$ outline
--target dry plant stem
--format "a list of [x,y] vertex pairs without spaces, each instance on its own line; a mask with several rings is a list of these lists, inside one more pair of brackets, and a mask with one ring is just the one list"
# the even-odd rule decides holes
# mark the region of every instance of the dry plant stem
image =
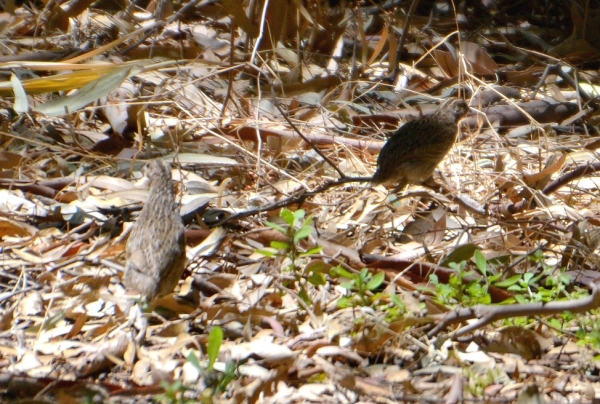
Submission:
[[[220,226],[226,223],[264,212],[282,208],[295,204],[303,204],[308,197],[314,196],[331,188],[341,185],[354,182],[371,182],[374,177],[345,177],[335,181],[328,182],[312,191],[305,191],[275,203],[265,206],[242,212],[225,218],[221,221],[215,224],[215,226]],[[434,198],[442,202],[446,202],[450,201],[454,202],[473,213],[481,215],[489,215],[484,207],[470,200],[464,200],[461,195],[455,195],[450,191],[447,197],[438,193],[417,192],[399,196],[394,201],[408,197],[417,196],[425,196]]]
[[504,306],[488,305],[480,305],[470,308],[462,308],[451,312],[444,315],[435,317],[437,324],[427,335],[431,338],[435,336],[444,329],[450,325],[460,323],[472,319],[477,319],[479,320],[450,334],[453,339],[476,330],[494,321],[502,319],[525,316],[538,316],[558,314],[568,311],[575,313],[582,313],[600,307],[600,286],[594,282],[592,285],[592,294],[587,297],[575,300],[531,303],[525,304],[516,304]]
[[221,221],[215,224],[215,226],[220,226],[226,223],[264,212],[289,206],[295,204],[302,204],[309,197],[314,196],[329,189],[343,184],[355,182],[368,182],[372,181],[372,177],[345,177],[339,180],[327,182],[314,190],[310,191],[303,191],[298,194],[269,205],[245,211],[225,218]]
[[[233,74],[233,70],[229,71],[228,85],[225,97],[223,101],[222,107],[220,113],[220,123],[224,119],[227,105],[231,97],[231,93],[232,91],[234,78]],[[234,20],[231,20],[230,41],[230,67],[234,67],[235,43],[235,29],[236,25]]]
[[547,65],[545,70],[537,86],[535,87],[531,98],[534,99],[536,95],[539,90],[544,84],[549,74],[554,74],[560,77],[577,91],[579,95],[585,102],[589,102],[591,99],[589,95],[584,91],[580,87],[574,79],[568,74],[561,69],[561,64],[559,63]]
[[155,26],[143,36],[138,41],[127,48],[120,53],[122,54],[126,54],[132,50],[137,48],[141,44],[151,35],[157,32],[159,28],[161,28],[176,21],[190,9],[196,6],[201,0],[192,0],[184,5],[178,12],[173,15],[165,22],[161,21],[157,21]]
[[[549,195],[557,191],[570,182],[583,177],[588,174],[593,172],[600,171],[600,162],[597,162],[580,166],[575,169],[574,170],[562,175],[558,178],[554,180],[545,187],[542,192],[545,195]],[[509,205],[506,209],[512,214],[520,212],[533,202],[527,199],[523,199],[522,201]]]
[[410,7],[406,15],[406,19],[398,45],[397,52],[396,51],[397,59],[391,77],[393,82],[395,82],[400,72],[400,61],[402,57],[403,49],[406,38],[409,30],[412,17],[417,7],[421,0],[412,0]]
[[[296,204],[302,205],[307,198],[316,195],[336,186],[354,182],[371,182],[373,177],[345,177],[338,180],[327,182],[321,186],[312,191],[304,191],[298,194],[269,205],[245,211],[225,218],[213,226],[221,226],[226,223],[238,220],[246,217]],[[471,201],[467,201],[462,199],[461,195],[455,195],[450,192],[447,199],[444,195],[425,193],[412,193],[398,197],[398,199],[418,195],[433,197],[441,201],[452,201],[473,213],[481,215],[487,215],[488,213],[485,208]]]
[[[423,184],[421,185],[432,190],[434,192],[419,191],[406,193],[402,195],[397,195],[395,199],[391,200],[388,204],[391,205],[399,200],[411,197],[428,197],[434,199],[443,204],[453,202],[472,213],[484,216],[489,214],[486,209],[486,207],[481,205],[469,198],[465,198],[465,195],[457,195],[450,189],[440,184]],[[441,194],[435,191],[440,188],[442,188],[446,194]]]
[[595,162],[595,163],[584,165],[578,167],[572,171],[562,175],[550,183],[544,188],[543,192],[545,195],[549,195],[555,192],[562,187],[568,183],[575,180],[583,177],[588,174],[593,172],[600,171],[600,162]]
[[0,180],[0,184],[8,184],[7,189],[19,189],[37,195],[53,199],[58,195],[58,191],[55,190],[49,187],[44,186],[36,184],[27,184],[29,185],[15,183],[11,183],[13,180]]
[[[107,259],[100,259],[96,258],[88,259],[87,257],[83,259],[88,263],[95,265],[101,264],[111,269],[115,270],[119,272],[124,272],[125,270],[125,266]],[[81,259],[81,257],[78,258]]]
[[[352,139],[339,137],[326,134],[317,135],[313,134],[303,134],[315,144],[322,144],[333,145],[340,144],[346,147],[350,147],[371,153],[379,153],[385,143],[384,141]],[[293,131],[280,130],[260,127],[259,132],[263,141],[270,136],[274,136],[284,139],[294,139],[300,137]],[[222,130],[223,134],[227,134],[231,135],[237,133],[239,137],[245,140],[254,141],[256,138],[256,128],[242,127],[230,131]]]
[[538,247],[533,249],[527,253],[520,257],[509,265],[506,269],[503,270],[504,273],[512,273],[513,269],[519,265],[519,264],[528,259],[532,256],[538,251],[543,251],[548,247],[549,243],[550,242],[542,242]]
[[275,101],[275,106],[279,111],[281,115],[288,123],[292,128],[312,149],[326,162],[339,174],[342,179],[346,178],[346,175],[315,145],[306,137],[301,133],[293,122],[289,118],[285,112],[283,111],[277,98],[276,98],[274,89],[272,87],[273,98]]
[[313,322],[314,326],[315,325],[319,324],[319,320],[312,309],[309,307],[307,303],[302,300],[298,295],[297,293],[286,287],[280,284],[279,288],[285,292],[293,296],[298,304],[299,305],[305,310],[310,317]]
[[19,294],[22,294],[27,293],[31,291],[37,290],[41,290],[43,288],[42,285],[35,285],[37,286],[28,287],[15,291],[12,292],[0,293],[0,300],[2,301],[6,301],[11,298]]
[[[251,157],[255,159],[260,159],[259,157],[249,151],[245,148],[234,142],[229,139],[221,134],[207,128],[207,132],[223,141],[245,155]],[[295,182],[305,189],[309,189],[307,185],[293,176],[270,163],[261,159],[261,163],[263,165],[286,177]],[[189,115],[191,119],[198,119],[194,116],[188,111],[184,111]]]
[[[539,124],[544,123],[562,121],[579,112],[579,105],[568,102],[560,102],[553,104],[543,100],[527,102],[515,102],[502,95],[509,105],[496,105],[486,108],[485,112],[485,116],[488,123],[496,121],[502,126],[510,126],[526,124],[532,124],[541,130],[545,129]],[[476,117],[468,117],[461,122],[472,128],[477,128],[479,124]],[[484,81],[475,76],[470,74],[469,78],[475,82],[483,86],[489,87]]]

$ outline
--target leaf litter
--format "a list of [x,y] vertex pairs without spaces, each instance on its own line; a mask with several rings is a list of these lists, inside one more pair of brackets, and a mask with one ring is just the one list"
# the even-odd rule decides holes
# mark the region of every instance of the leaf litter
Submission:
[[[432,36],[438,45],[410,42],[417,57],[410,66],[401,58],[406,84],[392,92],[380,79],[391,70],[381,56],[383,42],[362,32],[353,36],[351,29],[364,30],[354,14],[338,36],[308,43],[332,61],[337,45],[349,39],[367,41],[365,49],[375,50],[368,58],[357,53],[365,72],[355,82],[342,69],[352,64],[340,57],[335,63],[313,60],[298,64],[298,51],[287,42],[269,43],[279,35],[285,35],[284,25],[273,25],[272,37],[260,37],[259,24],[249,18],[241,3],[223,2],[228,13],[218,17],[210,11],[194,25],[167,26],[155,49],[163,58],[174,43],[168,35],[194,33],[188,42],[203,59],[150,63],[145,59],[152,48],[140,43],[127,66],[104,51],[120,46],[120,39],[64,64],[30,62],[19,65],[36,76],[19,80],[19,97],[2,99],[2,150],[0,151],[1,345],[6,381],[2,398],[34,397],[48,402],[81,400],[85,393],[107,402],[138,402],[150,398],[163,402],[412,402],[421,399],[458,403],[463,400],[591,402],[598,394],[596,309],[580,314],[572,304],[561,315],[544,315],[545,302],[575,302],[593,295],[598,237],[597,180],[595,169],[548,191],[549,184],[578,167],[596,164],[596,153],[582,147],[596,133],[594,109],[579,108],[573,100],[576,89],[549,75],[548,93],[538,92],[530,101],[532,84],[540,82],[535,66],[517,72],[506,71],[504,86],[520,92],[496,90],[490,75],[510,65],[498,55],[488,38],[496,38],[495,46],[521,39],[487,32],[460,44],[456,33]],[[449,77],[469,89],[472,111],[463,122],[458,142],[440,165],[437,180],[456,195],[465,195],[459,204],[451,195],[412,186],[398,199],[383,187],[350,181],[317,193],[310,193],[340,175],[365,177],[373,172],[378,152],[386,140],[383,128],[436,108],[429,98],[413,105],[411,98],[437,87],[436,95],[450,95]],[[142,170],[145,159],[160,158],[174,163],[172,175],[186,226],[188,268],[174,294],[160,298],[153,310],[144,310],[120,282],[128,232],[147,196]],[[487,324],[477,311],[502,315],[491,304],[541,304],[536,309]],[[275,49],[275,56],[262,52],[262,41],[248,47],[255,63],[231,44],[231,15],[238,25],[235,38],[258,38]],[[312,7],[293,1],[304,25],[317,32],[331,23]],[[31,18],[39,10],[17,8],[18,24],[0,28],[11,38],[36,22]],[[88,24],[87,30],[102,32],[96,8],[71,17]],[[22,89],[33,114],[18,118],[8,112],[25,110]],[[583,70],[580,76],[596,85],[597,70]],[[483,92],[501,93],[491,106],[483,103]],[[398,16],[386,13],[386,37]],[[302,139],[278,109],[283,106],[288,117],[306,139]],[[120,20],[131,41],[136,29]],[[459,334],[472,320],[477,332]],[[62,27],[65,16],[54,9],[58,19],[51,23]],[[10,72],[17,65],[1,61],[0,68]],[[50,91],[67,91],[65,98],[50,97]],[[316,153],[317,147],[335,165],[336,170]],[[84,60],[102,55],[102,66]],[[388,65],[394,66],[397,55],[390,51]],[[222,329],[222,342],[210,331]],[[59,36],[47,36],[57,45]]]

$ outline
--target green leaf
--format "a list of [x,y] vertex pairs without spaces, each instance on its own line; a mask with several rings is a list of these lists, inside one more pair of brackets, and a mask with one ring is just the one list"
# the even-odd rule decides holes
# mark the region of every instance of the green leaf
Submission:
[[298,293],[299,298],[300,298],[306,303],[310,305],[312,305],[312,302],[309,295],[307,293],[305,289],[301,289]]
[[289,243],[280,241],[272,241],[270,245],[271,245],[272,248],[275,248],[281,250],[289,250],[290,248],[290,247]]
[[354,289],[355,286],[354,282],[343,282],[345,283],[341,283],[340,286],[341,287],[345,289],[350,290]]
[[521,295],[515,295],[515,300],[520,304],[524,304],[528,302],[526,298]]
[[487,263],[485,257],[481,251],[477,249],[474,253],[474,257],[475,261],[477,267],[484,276],[487,275]]
[[311,276],[308,277],[308,281],[313,285],[315,286],[324,285],[326,284],[326,280],[325,275],[319,272],[313,272]]
[[294,239],[293,237],[294,244],[296,244],[301,240],[308,237],[311,233],[312,231],[312,227],[304,227],[294,234]]
[[321,246],[316,246],[303,253],[300,254],[301,257],[315,255],[319,254],[323,249],[323,247]]
[[256,250],[255,252],[263,255],[267,257],[275,257],[277,254],[275,252],[268,250],[260,249],[262,250]]
[[329,275],[332,277],[338,277],[340,276],[339,271],[341,268],[341,266],[334,266],[336,267],[331,267],[329,271]]
[[371,290],[371,291],[376,289],[384,282],[385,278],[385,273],[383,272],[379,272],[370,279],[366,286],[367,290]]
[[307,226],[312,227],[312,223],[314,218],[314,215],[309,215],[304,221],[301,227],[305,227]]
[[562,284],[566,286],[570,285],[571,281],[571,276],[567,273],[563,273],[565,272],[561,273],[560,277],[559,277]]
[[480,275],[473,270],[468,270],[470,271],[463,272],[462,275],[463,278],[467,277],[476,276]]
[[478,248],[475,244],[466,244],[458,247],[447,256],[445,260],[444,260],[439,264],[443,267],[448,267],[450,262],[455,262],[455,263],[468,260],[473,257],[474,253]]
[[459,269],[461,269],[459,264],[455,262],[450,262],[448,265],[448,267],[458,272],[461,270]]
[[201,366],[198,358],[193,351],[192,352],[191,350],[186,359],[198,370],[201,371],[203,370]]
[[360,272],[359,277],[363,280],[365,280],[372,276],[371,275],[371,274],[367,268],[362,268]]
[[[528,282],[528,284],[532,285],[533,284],[537,284],[537,283],[539,280],[547,275],[547,274],[543,272],[536,276],[533,275],[535,274],[527,273],[524,276],[524,278],[529,279]],[[532,276],[527,276],[530,275]]]
[[[229,383],[236,378],[236,370],[237,364],[232,361],[229,361],[226,366],[225,372],[216,390],[218,394],[224,393]],[[210,403],[212,404],[214,401],[211,400]]]
[[529,285],[533,280],[535,275],[532,273],[525,273],[522,275],[523,279],[523,283]]
[[349,297],[343,297],[339,299],[338,298],[337,305],[340,308],[346,308],[353,307],[354,305],[352,299]]
[[283,209],[280,215],[283,220],[292,228],[294,227],[295,221],[294,213],[286,209]]
[[132,69],[138,74],[139,68],[128,67],[117,69],[109,73],[103,75],[97,79],[87,84],[71,95],[54,99],[38,106],[34,110],[50,116],[64,116],[67,112],[72,113],[97,100],[109,94],[120,86],[123,81],[132,73]]
[[267,226],[272,228],[284,234],[287,234],[287,230],[279,224],[267,221],[265,223]]
[[563,322],[556,318],[549,318],[548,320],[547,318],[548,324],[552,326],[558,330],[562,330],[563,328]]
[[336,277],[340,277],[340,276],[345,278],[352,279],[354,278],[354,274],[348,271],[344,268],[340,266],[332,268],[332,270],[335,269],[335,275]]
[[320,272],[321,272],[321,270],[325,268],[325,264],[322,262],[318,261],[315,261],[311,262],[306,266],[304,271],[307,273]]
[[211,331],[208,338],[207,352],[209,359],[208,370],[209,372],[213,370],[213,366],[217,359],[224,336],[223,331],[220,326],[215,326]]
[[398,295],[394,293],[390,297],[391,301],[397,306],[401,308],[404,308],[405,306],[404,302],[402,301]]
[[495,283],[494,286],[501,288],[507,288],[518,283],[521,279],[521,275],[515,275],[505,280]]
[[293,216],[294,216],[295,222],[293,223],[300,222],[305,216],[305,211],[302,209],[300,209],[296,211]]

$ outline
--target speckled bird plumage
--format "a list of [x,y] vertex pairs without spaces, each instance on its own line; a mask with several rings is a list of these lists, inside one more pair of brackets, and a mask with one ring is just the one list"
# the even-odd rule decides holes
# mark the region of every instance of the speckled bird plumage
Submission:
[[372,180],[374,184],[396,185],[396,189],[400,190],[409,183],[420,184],[432,177],[434,170],[447,154],[456,140],[459,120],[468,112],[468,105],[464,100],[452,98],[446,101],[432,114],[404,124],[396,131],[383,147],[378,157],[377,168]]
[[152,160],[146,167],[146,175],[150,181],[150,187],[147,201],[134,224],[126,246],[126,267],[123,283],[128,287],[136,290],[149,301],[155,298],[172,292],[178,283],[184,270],[186,259],[185,250],[184,227],[173,192],[170,166],[159,160]]

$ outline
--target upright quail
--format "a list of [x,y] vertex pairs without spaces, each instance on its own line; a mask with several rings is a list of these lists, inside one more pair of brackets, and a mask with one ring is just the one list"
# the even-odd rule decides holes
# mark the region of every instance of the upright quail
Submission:
[[128,287],[136,290],[149,301],[172,292],[180,279],[185,267],[186,258],[185,251],[184,226],[179,211],[178,205],[175,201],[173,191],[170,166],[159,160],[153,160],[147,164],[145,173],[150,181],[150,189],[147,201],[134,224],[126,246],[126,266],[123,283]]
[[395,190],[401,190],[409,183],[420,184],[430,179],[435,169],[449,151],[456,140],[458,129],[458,122],[467,112],[469,108],[464,100],[454,98],[445,101],[433,114],[408,122],[399,128],[386,143],[379,154],[377,163],[378,167],[371,181],[376,184],[396,185]]

